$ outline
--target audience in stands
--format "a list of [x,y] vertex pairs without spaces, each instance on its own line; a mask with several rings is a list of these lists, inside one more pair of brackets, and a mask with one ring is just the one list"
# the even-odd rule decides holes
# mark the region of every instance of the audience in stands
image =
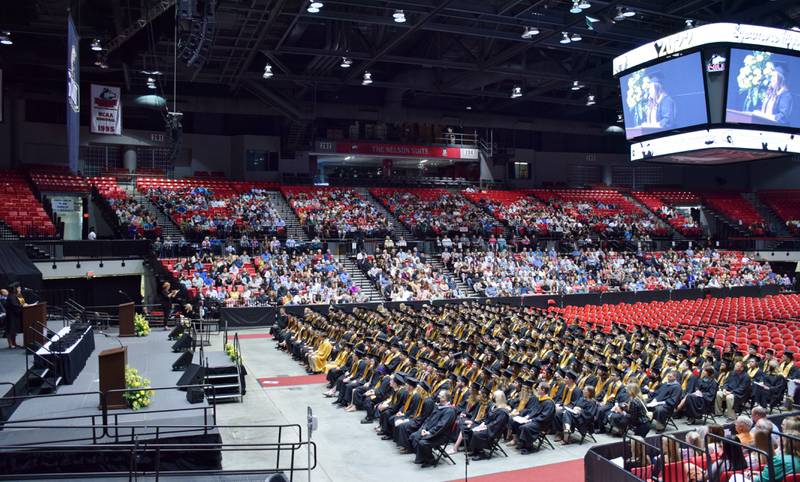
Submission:
[[391,223],[383,213],[353,190],[332,188],[328,189],[296,188],[282,188],[289,204],[297,215],[301,223],[307,230],[310,236],[315,236],[319,235],[326,238],[382,238],[391,233]]
[[362,254],[357,258],[359,266],[369,277],[384,296],[392,301],[426,300],[465,297],[464,293],[459,290],[452,278],[434,270],[426,258],[415,247],[412,251],[387,249],[371,255]]
[[149,212],[147,208],[133,198],[122,197],[106,199],[109,205],[115,214],[124,233],[130,238],[134,239],[142,237],[153,238],[160,235],[161,229],[156,218]]

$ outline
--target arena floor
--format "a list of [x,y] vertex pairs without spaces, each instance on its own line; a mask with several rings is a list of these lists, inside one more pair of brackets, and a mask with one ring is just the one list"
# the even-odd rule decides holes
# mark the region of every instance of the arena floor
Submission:
[[[464,453],[453,456],[456,466],[443,462],[437,467],[422,469],[413,463],[413,455],[403,455],[392,441],[381,441],[369,425],[359,424],[364,412],[348,413],[331,405],[331,400],[322,396],[324,381],[321,376],[309,376],[300,365],[284,352],[277,349],[266,329],[239,331],[244,361],[248,374],[248,391],[243,403],[220,404],[218,408],[219,425],[300,423],[305,429],[306,411],[310,405],[319,420],[319,427],[312,437],[318,448],[318,466],[312,473],[312,480],[337,482],[342,481],[444,481],[465,480]],[[495,456],[492,460],[470,462],[468,469],[469,479],[491,482],[540,479],[567,482],[583,480],[583,457],[591,444],[556,446],[556,450],[544,448],[537,453],[524,456],[512,448],[505,448],[510,457]],[[264,467],[264,459],[247,453],[223,455],[224,469],[255,469]],[[263,441],[263,435],[222,429],[225,442],[240,442],[244,440]],[[604,435],[596,435],[599,444],[620,440]],[[304,454],[299,466],[306,462]],[[307,480],[303,474],[298,480]],[[222,345],[215,342],[214,347]]]

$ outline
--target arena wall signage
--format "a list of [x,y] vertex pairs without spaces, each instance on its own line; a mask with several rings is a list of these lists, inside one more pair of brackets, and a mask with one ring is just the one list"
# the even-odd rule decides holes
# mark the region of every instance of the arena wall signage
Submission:
[[448,159],[479,160],[479,149],[447,146],[431,146],[396,144],[323,141],[318,141],[316,147],[317,152],[322,153],[353,154],[376,156],[388,156],[403,157]]
[[91,132],[98,134],[122,135],[122,113],[120,88],[108,86],[91,84]]

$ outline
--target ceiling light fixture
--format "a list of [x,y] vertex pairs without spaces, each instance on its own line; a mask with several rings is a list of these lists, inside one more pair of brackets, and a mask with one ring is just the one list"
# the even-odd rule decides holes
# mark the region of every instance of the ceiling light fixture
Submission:
[[579,89],[583,88],[583,85],[580,84],[578,80],[574,80],[572,85],[571,90],[576,91],[581,90]]
[[567,32],[562,32],[562,37],[560,41],[558,41],[562,44],[569,44],[571,41],[569,36]]
[[512,92],[510,97],[513,99],[518,98],[522,96],[522,88],[519,86],[515,86],[512,88]]
[[105,59],[102,56],[98,55],[98,56],[94,63],[95,66],[100,68],[101,69],[108,69],[108,65],[105,63]]
[[466,106],[466,110],[472,110],[472,106]]
[[617,114],[617,118],[616,122],[619,123],[623,123],[623,114]]
[[0,33],[0,44],[5,45],[13,45],[13,41],[11,38],[11,33],[7,31],[4,31]]
[[622,21],[628,18],[633,17],[637,14],[635,12],[623,6],[617,6],[617,12],[614,18],[615,21]]
[[586,0],[579,0],[578,5],[578,7],[584,10],[587,9],[591,8],[591,3]]
[[695,23],[693,19],[686,19],[685,22],[685,29],[691,29],[695,27]]
[[151,71],[147,70],[142,70],[141,73],[145,75],[152,76],[159,76],[163,74],[160,71],[156,70]]
[[363,75],[362,85],[369,85],[373,83],[372,77],[370,72],[369,71],[365,71]]
[[534,27],[524,27],[523,32],[521,36],[524,39],[529,39],[537,35],[539,35],[540,32],[538,28]]
[[346,57],[342,57],[342,61],[340,65],[341,68],[350,68],[352,64],[352,60]]
[[99,39],[94,39],[91,44],[91,50],[97,52],[102,51],[102,47]]
[[393,15],[394,21],[397,23],[404,23],[406,22],[406,18],[403,10],[395,10],[394,14]]
[[312,1],[309,5],[307,9],[307,12],[312,13],[319,13],[321,8],[325,5],[321,2],[317,1]]
[[582,12],[582,10],[579,5],[579,0],[574,0],[572,6],[569,11],[571,12],[569,13],[577,14]]
[[268,79],[272,78],[274,74],[272,70],[272,65],[268,63],[267,63],[264,68],[264,72],[262,76],[264,79]]
[[596,104],[595,97],[593,94],[589,94],[587,98],[586,106],[591,106]]
[[578,42],[582,40],[582,39],[581,35],[577,33],[573,33],[570,39],[573,42]]

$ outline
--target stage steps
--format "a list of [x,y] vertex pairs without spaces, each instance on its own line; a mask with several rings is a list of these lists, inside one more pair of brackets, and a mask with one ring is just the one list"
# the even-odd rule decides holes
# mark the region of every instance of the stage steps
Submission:
[[[245,394],[244,375],[244,367],[233,362],[227,354],[222,352],[208,352],[204,362],[206,368],[205,372],[204,383],[213,386],[213,390],[207,390],[206,396],[209,403],[229,402],[231,401],[242,402]],[[239,347],[239,352],[241,355],[241,350]]]

